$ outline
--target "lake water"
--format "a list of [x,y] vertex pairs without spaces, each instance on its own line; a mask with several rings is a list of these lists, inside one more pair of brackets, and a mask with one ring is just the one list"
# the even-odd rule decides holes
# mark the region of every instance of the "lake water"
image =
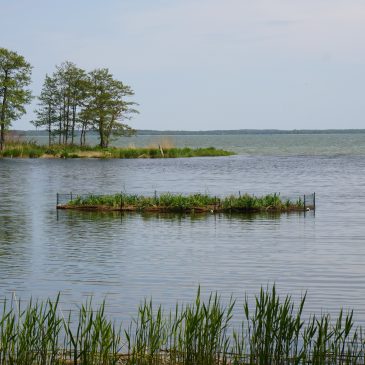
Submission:
[[[0,159],[0,298],[9,297],[15,292],[17,298],[48,298],[62,292],[62,307],[68,308],[91,294],[98,303],[106,298],[108,311],[117,318],[127,319],[136,313],[137,306],[144,298],[152,296],[155,302],[170,306],[179,301],[191,301],[200,283],[204,293],[217,290],[225,297],[257,293],[260,287],[275,283],[281,293],[291,293],[295,299],[308,289],[307,310],[311,312],[329,311],[337,314],[339,307],[354,308],[357,322],[365,323],[365,135],[290,135],[256,136],[195,136],[173,137],[176,145],[224,147],[239,152],[237,156],[210,158],[137,160],[107,160],[85,159],[56,160],[34,159]],[[296,196],[315,191],[317,195],[317,212],[274,215],[236,215],[180,216],[176,215],[104,214],[55,210],[57,192],[93,193],[113,193],[121,191],[151,194],[154,190],[186,193],[201,192],[222,195],[240,191],[259,195],[274,192],[289,196]],[[147,141],[148,136],[143,136],[136,144]]]

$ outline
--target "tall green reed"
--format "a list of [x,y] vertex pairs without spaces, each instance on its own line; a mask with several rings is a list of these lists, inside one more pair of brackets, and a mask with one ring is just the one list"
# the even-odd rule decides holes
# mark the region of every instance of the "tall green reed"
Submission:
[[57,363],[59,351],[59,337],[62,326],[62,322],[57,313],[57,308],[59,299],[59,295],[53,304],[49,299],[44,303],[30,301],[26,307],[22,309],[20,303],[14,299],[9,302],[5,301],[3,307],[3,311],[0,322],[0,364],[22,364],[26,365],[31,364],[37,364],[41,365]]
[[[110,365],[122,363],[128,365],[176,364],[193,365],[219,365],[232,364],[236,365],[327,364],[365,364],[364,356],[365,344],[361,327],[355,327],[352,311],[345,313],[342,309],[336,318],[332,319],[329,314],[303,316],[306,297],[305,293],[296,306],[290,295],[280,298],[274,285],[271,289],[261,288],[260,293],[251,301],[245,297],[242,309],[235,308],[237,302],[231,297],[227,304],[223,304],[221,297],[216,293],[212,293],[207,299],[203,299],[199,287],[194,302],[178,305],[166,314],[161,305],[154,306],[152,300],[145,300],[139,307],[136,316],[125,329],[110,320],[105,310],[105,302],[93,309],[91,299],[82,305],[77,312],[71,311],[65,316],[60,307],[58,296],[54,302],[50,300],[40,302],[31,300],[25,305],[14,298],[4,302],[0,320],[0,365],[11,364],[23,365],[74,364]],[[242,313],[240,320],[233,319],[233,313],[237,314],[238,310]]]
[[65,334],[63,348],[75,365],[80,363],[83,364],[117,364],[121,350],[121,328],[117,328],[107,317],[105,313],[105,305],[104,301],[95,311],[92,307],[91,299],[80,307],[77,319],[75,319],[75,325],[72,320],[71,311],[68,317],[64,322]]
[[208,211],[233,212],[246,212],[277,211],[303,210],[305,205],[300,201],[282,200],[278,194],[269,194],[261,197],[257,197],[253,195],[245,194],[236,196],[232,195],[220,198],[212,195],[196,193],[188,195],[167,193],[163,193],[159,195],[147,196],[132,194],[121,193],[112,195],[99,195],[77,196],[66,205],[77,207],[81,206],[86,207],[108,207],[114,209],[119,209],[128,208],[142,211],[150,209],[159,209],[174,212],[179,212],[202,209]]
[[162,307],[158,306],[157,310],[154,310],[152,300],[149,301],[145,300],[143,304],[139,307],[137,316],[131,323],[125,333],[127,344],[129,359],[130,364],[148,363],[149,364],[154,362],[158,359],[161,349],[165,347],[167,340],[167,323],[163,315]]

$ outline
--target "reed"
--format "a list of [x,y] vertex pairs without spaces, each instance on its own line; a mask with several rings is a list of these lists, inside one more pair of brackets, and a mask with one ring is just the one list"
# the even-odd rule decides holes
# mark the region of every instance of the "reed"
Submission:
[[105,311],[105,303],[94,309],[90,300],[81,306],[76,315],[70,314],[66,317],[59,306],[59,295],[55,301],[37,302],[30,300],[24,307],[16,300],[5,301],[0,318],[0,364],[34,365],[63,364],[125,364],[129,365],[140,364],[203,365],[248,364],[252,365],[313,364],[364,364],[365,344],[361,327],[354,327],[352,311],[345,313],[341,310],[337,318],[332,320],[329,314],[311,315],[308,319],[303,318],[306,293],[296,306],[290,295],[281,300],[274,287],[261,290],[252,303],[245,297],[239,320],[232,320],[236,301],[231,298],[225,306],[217,293],[211,293],[207,300],[203,300],[199,288],[194,303],[182,305],[176,304],[175,309],[165,312],[161,305],[154,306],[152,300],[145,300],[138,309],[137,315],[126,328],[116,324],[109,319]]
[[67,320],[63,320],[64,326],[64,339],[62,349],[64,351],[58,360],[68,360],[69,363],[75,364],[117,364],[119,359],[122,348],[121,341],[121,328],[116,327],[107,317],[105,313],[105,303],[102,303],[98,309],[94,310],[91,304],[91,299],[86,304],[81,306],[78,316],[74,324],[70,313]]
[[77,196],[66,204],[57,206],[61,209],[81,209],[104,210],[137,211],[187,212],[258,212],[269,211],[274,212],[297,211],[301,211],[305,208],[303,202],[300,198],[294,201],[281,199],[279,194],[271,194],[259,197],[253,195],[245,194],[236,196],[232,195],[222,198],[205,194],[195,194],[187,195],[166,193],[152,196],[147,196],[132,194],[121,193],[112,195],[95,195]]
[[13,300],[9,302],[5,300],[0,321],[0,364],[17,364],[21,365],[40,364],[58,364],[59,356],[59,350],[60,334],[62,327],[62,322],[57,311],[59,296],[54,303],[49,300],[44,303],[30,301],[26,307],[22,309],[19,303]]
[[25,142],[17,141],[10,141],[5,145],[5,149],[2,151],[0,151],[0,157],[7,157],[22,158],[26,157],[31,158],[37,158],[43,155],[44,151],[43,147],[38,145],[35,141],[23,141]]
[[169,147],[163,149],[159,147],[148,147],[144,148],[130,147],[123,148],[117,147],[100,148],[99,146],[58,145],[57,144],[49,146],[39,145],[34,141],[10,141],[5,145],[5,149],[0,152],[0,157],[27,158],[36,158],[40,157],[47,158],[119,158],[123,159],[138,158],[174,158],[214,156],[226,156],[233,155],[233,152],[217,149],[213,147],[201,148],[183,148]]

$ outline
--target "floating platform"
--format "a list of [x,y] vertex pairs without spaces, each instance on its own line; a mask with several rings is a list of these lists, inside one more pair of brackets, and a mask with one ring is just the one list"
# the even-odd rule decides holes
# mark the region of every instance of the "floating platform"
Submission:
[[258,196],[246,194],[230,195],[222,197],[198,193],[186,195],[180,194],[167,193],[157,194],[156,192],[151,196],[132,194],[127,194],[123,193],[107,195],[85,194],[57,194],[57,209],[65,209],[93,211],[111,211],[132,212],[199,213],[228,213],[232,212],[239,213],[272,212],[297,212],[302,211],[315,210],[315,193],[303,195],[295,199],[283,198],[279,194],[275,193],[262,196]]

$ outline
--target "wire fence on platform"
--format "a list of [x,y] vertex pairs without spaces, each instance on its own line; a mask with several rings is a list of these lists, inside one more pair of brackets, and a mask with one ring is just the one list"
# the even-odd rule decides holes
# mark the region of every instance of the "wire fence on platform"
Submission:
[[[98,193],[77,193],[73,192],[67,193],[56,193],[56,206],[64,205],[77,199],[85,199],[91,197],[99,198],[112,195],[116,196],[120,194],[122,202],[124,196],[137,196],[152,197],[158,200],[160,196],[167,194],[174,196],[207,195],[213,197],[218,201],[220,199],[224,199],[230,196],[240,197],[246,194],[253,196],[253,194],[240,190],[230,192],[223,194],[212,194],[208,192],[195,191],[184,193],[153,190],[155,191],[146,191],[141,194],[134,192],[127,193],[123,191],[119,192],[106,194]],[[283,203],[288,201],[294,204],[299,202],[303,207],[303,211],[314,210],[316,209],[316,195],[314,191],[313,193],[298,195],[282,195],[278,194]]]

